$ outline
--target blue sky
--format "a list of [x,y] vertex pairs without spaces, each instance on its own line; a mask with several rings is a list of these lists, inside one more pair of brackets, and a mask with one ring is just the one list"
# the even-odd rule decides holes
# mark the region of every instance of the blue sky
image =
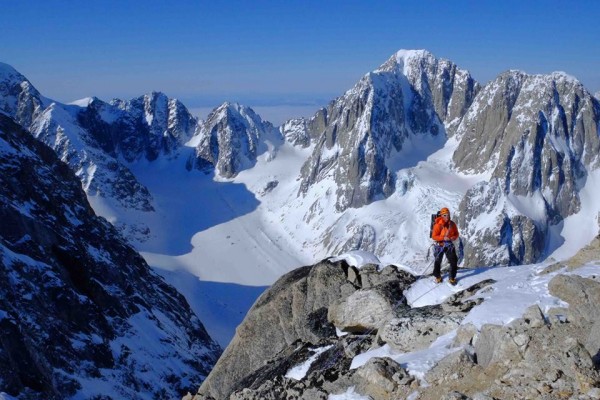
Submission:
[[352,87],[362,75],[376,68],[399,49],[427,49],[438,57],[450,59],[460,67],[469,70],[478,81],[485,83],[507,69],[520,69],[530,73],[547,73],[560,70],[577,77],[592,92],[600,91],[600,1],[374,1],[230,1],[221,3],[213,1],[2,1],[0,18],[0,60],[22,72],[46,97],[65,102],[93,95],[105,100],[115,97],[127,99],[155,90],[180,99],[189,107],[215,106],[226,100],[238,101],[251,106],[317,104],[322,105]]

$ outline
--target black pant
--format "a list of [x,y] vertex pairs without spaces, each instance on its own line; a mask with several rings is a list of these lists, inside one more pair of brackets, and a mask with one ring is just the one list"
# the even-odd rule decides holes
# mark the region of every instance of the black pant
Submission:
[[434,250],[435,258],[433,274],[436,278],[441,276],[441,265],[444,253],[450,264],[450,278],[455,278],[457,273],[458,258],[453,244],[452,243],[444,245],[435,245]]

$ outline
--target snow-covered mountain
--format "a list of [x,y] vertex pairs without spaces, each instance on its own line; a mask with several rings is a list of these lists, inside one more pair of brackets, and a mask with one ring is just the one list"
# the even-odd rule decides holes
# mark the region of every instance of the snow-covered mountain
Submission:
[[[598,102],[573,78],[561,73],[534,77],[518,71],[506,72],[482,88],[466,71],[425,51],[401,50],[373,72],[366,74],[353,88],[308,119],[290,120],[276,131],[247,107],[226,103],[214,110],[206,121],[195,121],[180,103],[156,92],[128,102],[116,100],[108,104],[94,98],[68,106],[54,103],[31,116],[33,132],[61,154],[79,175],[96,210],[116,225],[145,253],[174,255],[156,244],[174,236],[174,226],[166,230],[164,224],[177,207],[168,199],[157,205],[154,197],[167,198],[161,187],[151,175],[182,176],[181,169],[214,173],[217,181],[243,185],[247,190],[223,195],[216,183],[203,188],[201,196],[205,204],[216,197],[228,204],[212,211],[235,224],[219,228],[225,237],[235,235],[240,216],[262,234],[257,238],[260,249],[286,249],[297,265],[349,250],[370,250],[387,262],[421,263],[429,246],[428,215],[445,205],[455,212],[467,246],[465,266],[486,263],[514,264],[535,261],[561,250],[563,219],[585,212],[593,216],[598,210],[580,203],[587,184],[593,182],[598,146]],[[212,257],[232,272],[212,272],[198,264],[186,268],[205,279],[221,279],[249,268],[209,249]],[[20,96],[15,101],[15,88],[33,88],[28,82],[5,84],[13,118],[27,104],[47,104],[39,97]],[[232,279],[236,283],[269,284],[281,273],[279,268],[257,278]],[[213,222],[199,223],[203,228],[182,239],[186,245],[197,232],[195,244],[213,234]],[[200,221],[210,220],[202,204],[187,204]],[[591,217],[586,225],[586,241],[591,239],[598,226]],[[263,254],[252,255],[250,265],[260,265]],[[16,72],[3,73],[15,81],[25,79]],[[166,262],[163,257],[161,264],[171,269],[180,261]],[[239,196],[257,199],[253,201],[239,201]]]
[[106,220],[95,215],[76,176],[52,151],[4,114],[0,115],[0,303],[0,391],[23,399],[46,398],[89,398],[138,399],[177,398],[196,387],[209,372],[220,354],[220,348],[210,337],[181,294],[164,282]]
[[[441,148],[446,140],[446,125],[450,132],[460,120],[477,92],[478,87],[467,71],[460,70],[452,63],[446,60],[439,60],[426,51],[400,51],[377,70],[364,76],[355,86],[315,116],[321,122],[308,124],[308,136],[314,139],[315,147],[311,156],[302,169],[300,191],[304,196],[311,187],[327,180],[334,181],[336,193],[336,211],[343,211],[350,207],[357,208],[388,197],[396,191],[397,171],[411,167],[411,161],[420,158],[424,160],[435,148]],[[423,153],[415,154],[419,149]]]
[[[483,88],[476,98],[457,131],[459,143],[453,155],[455,168],[466,173],[490,173],[490,178],[470,188],[461,202],[459,221],[469,239],[466,260],[468,265],[511,264],[532,263],[549,254],[556,248],[557,230],[566,218],[584,211],[583,191],[600,164],[600,141],[598,133],[600,107],[597,100],[574,78],[562,73],[546,75],[528,75],[519,71],[509,71],[501,75]],[[592,221],[596,219],[597,209],[588,214]]]
[[199,125],[197,134],[193,141],[196,149],[195,156],[188,161],[188,169],[195,168],[208,172],[214,170],[216,175],[226,178],[235,177],[241,170],[252,168],[256,163],[257,157],[267,152],[270,159],[275,156],[274,149],[281,144],[283,139],[278,131],[268,122],[263,121],[252,109],[235,103],[234,104],[226,102],[215,109],[209,114],[205,123]]
[[[310,118],[289,120],[276,129],[247,107],[229,102],[217,107],[204,122],[193,118],[181,103],[157,92],[128,101],[114,100],[109,103],[91,97],[66,106],[42,97],[24,77],[3,63],[0,69],[0,108],[51,147],[77,174],[95,211],[116,226],[154,268],[184,294],[211,334],[226,345],[233,335],[234,328],[262,288],[294,268],[353,250],[372,251],[382,263],[402,265],[418,274],[426,272],[430,214],[445,206],[450,207],[466,245],[464,267],[517,264],[567,258],[597,235],[600,206],[596,201],[600,174],[598,167],[599,103],[577,80],[562,73],[535,75],[510,70],[482,87],[463,69],[428,52],[402,50]],[[249,293],[241,305],[235,292]]]

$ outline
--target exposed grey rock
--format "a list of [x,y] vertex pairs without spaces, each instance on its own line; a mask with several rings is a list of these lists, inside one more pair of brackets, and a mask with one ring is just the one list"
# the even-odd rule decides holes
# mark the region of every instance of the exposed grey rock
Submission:
[[7,117],[0,113],[0,287],[0,380],[3,392],[26,399],[98,396],[132,399],[142,397],[177,398],[198,385],[210,370],[220,353],[220,348],[210,337],[183,297],[150,270],[146,263],[106,220],[94,215],[79,181],[66,164],[60,161],[52,150],[38,141]]
[[472,354],[464,349],[460,349],[445,357],[439,362],[429,371],[425,375],[425,380],[430,384],[436,384],[436,385],[453,382],[461,379],[470,374],[476,373],[476,371],[484,369],[476,364],[473,354]]
[[489,288],[493,284],[497,282],[492,279],[486,279],[468,287],[467,288],[456,293],[445,300],[441,305],[442,310],[449,313],[455,312],[460,312],[465,313],[471,310],[475,306],[481,303],[484,300],[480,298],[474,300],[468,299],[485,288]]
[[456,391],[452,391],[440,398],[440,400],[471,400],[471,398],[461,393]]
[[275,157],[274,148],[280,145],[283,140],[280,132],[275,129],[270,122],[264,122],[251,108],[227,102],[211,112],[196,134],[199,138],[199,143],[196,148],[195,156],[188,163],[188,168],[196,168],[208,172],[214,169],[218,175],[228,178],[235,176],[241,171],[254,166],[259,155],[268,152],[270,157]]
[[403,270],[401,270],[392,265],[388,265],[379,271],[377,266],[368,264],[361,267],[359,271],[361,284],[362,288],[367,289],[388,282],[394,282],[398,286],[400,290],[405,290],[416,281],[416,277]]
[[335,335],[335,329],[327,320],[327,309],[331,304],[342,296],[340,289],[347,280],[341,263],[333,264],[326,261],[316,265],[297,269],[283,276],[257,300],[238,329],[234,338],[199,390],[199,396],[212,396],[218,399],[227,398],[240,380],[254,371],[274,356],[299,339],[306,342],[317,342],[321,339]]
[[496,325],[487,324],[482,327],[474,346],[477,357],[477,363],[485,368],[494,363],[515,363],[520,361],[523,357],[520,351],[520,347],[516,342],[514,338],[514,332],[508,328]]
[[445,121],[451,131],[460,119],[478,90],[478,86],[466,71],[462,71],[449,61],[437,59],[425,51],[406,52],[402,51],[395,55],[379,69],[364,76],[355,87],[336,100],[314,117],[312,126],[308,126],[308,136],[314,138],[315,148],[310,158],[302,168],[300,195],[305,194],[313,184],[331,176],[336,183],[336,210],[342,211],[350,207],[359,207],[388,196],[395,191],[394,171],[389,169],[387,164],[393,156],[399,159],[405,144],[413,140],[427,140],[441,144],[445,139]]
[[594,322],[600,320],[600,309],[597,304],[600,304],[600,283],[593,280],[575,275],[558,275],[549,282],[548,288],[551,294],[560,298],[568,303],[572,312],[577,314],[578,317],[589,322]]
[[347,297],[331,305],[328,312],[328,320],[340,330],[348,332],[358,332],[377,331],[385,322],[399,313],[402,309],[406,308],[406,301],[402,294],[402,288],[399,288],[396,282],[390,282],[390,285],[383,284],[374,288],[358,290]]
[[[491,180],[478,185],[467,192],[460,205],[460,226],[468,228],[463,235],[468,243],[465,255],[465,265],[524,264],[538,261],[543,252],[548,232],[548,224],[555,224],[580,210],[579,188],[587,170],[598,168],[600,143],[597,131],[600,109],[598,103],[578,81],[561,73],[546,75],[530,75],[517,71],[508,71],[492,81],[479,92],[457,130],[457,135],[461,138],[453,159],[457,168],[465,172],[493,171]],[[536,200],[535,218],[521,214],[510,200],[511,196],[526,196]],[[472,223],[486,210],[496,216],[496,226],[481,228]]]
[[378,400],[389,400],[401,398],[407,395],[410,389],[408,386],[415,379],[409,375],[408,371],[395,361],[389,358],[372,358],[364,365],[357,369],[354,379],[357,383],[357,391]]
[[478,332],[477,328],[471,323],[465,325],[461,325],[457,330],[456,336],[453,342],[454,347],[465,346],[469,346],[473,344],[473,340]]
[[[236,384],[234,391],[228,399],[252,400],[269,399],[277,400],[282,398],[299,399],[327,399],[329,393],[334,393],[354,384],[352,378],[356,371],[348,369],[351,361],[337,345],[333,347],[318,356],[310,366],[305,377],[299,380],[286,377],[286,372],[295,366],[304,364],[311,353],[310,349],[315,347],[307,343],[300,342],[288,347],[265,365]],[[317,347],[322,347],[327,341],[319,343]],[[202,394],[196,398],[205,399]],[[355,337],[352,341],[356,341]]]
[[377,339],[379,343],[386,343],[395,350],[401,352],[409,352],[426,348],[439,337],[459,327],[460,322],[464,316],[463,314],[448,314],[442,311],[440,306],[422,307],[416,310],[408,310],[400,317],[388,320],[381,328],[378,334]]
[[578,324],[583,331],[579,338],[592,357],[595,363],[599,365],[600,347],[600,335],[598,332],[600,317],[600,312],[598,306],[600,299],[600,283],[588,278],[584,278],[574,275],[558,275],[550,281],[549,286],[550,293],[569,303],[569,307],[568,311],[571,320],[578,321]]

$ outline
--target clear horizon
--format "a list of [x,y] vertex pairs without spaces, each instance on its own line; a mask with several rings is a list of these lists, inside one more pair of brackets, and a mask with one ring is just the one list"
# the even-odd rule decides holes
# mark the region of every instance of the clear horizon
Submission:
[[451,60],[461,68],[468,70],[482,85],[508,69],[520,69],[532,75],[563,71],[578,78],[592,94],[600,90],[600,1],[582,1],[567,3],[556,1],[506,1],[499,3],[460,1],[451,3],[426,1],[416,4],[406,1],[381,1],[373,4],[357,1],[256,2],[230,1],[223,4],[199,1],[180,1],[175,3],[108,0],[98,3],[29,1],[4,3],[0,20],[0,31],[4,39],[0,44],[0,61],[12,66],[28,78],[44,96],[66,103],[93,95],[107,101],[113,98],[129,99],[154,91],[160,91],[183,102],[189,109],[204,109],[217,106],[225,101],[235,101],[257,109],[307,110],[319,108],[351,88],[364,74],[375,69],[399,49],[426,49],[437,57]]

